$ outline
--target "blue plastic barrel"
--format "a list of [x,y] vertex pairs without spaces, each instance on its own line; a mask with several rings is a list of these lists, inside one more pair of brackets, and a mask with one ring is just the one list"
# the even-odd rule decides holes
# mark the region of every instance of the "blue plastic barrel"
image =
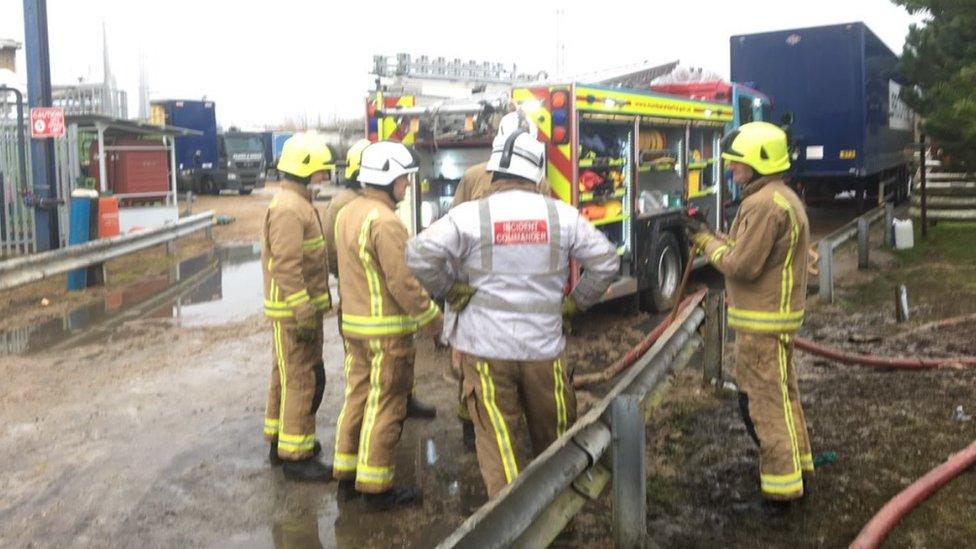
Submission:
[[[92,199],[85,197],[71,197],[70,202],[68,245],[76,245],[88,242],[91,237],[91,223]],[[67,287],[70,292],[87,288],[87,268],[81,268],[70,271],[67,278]]]

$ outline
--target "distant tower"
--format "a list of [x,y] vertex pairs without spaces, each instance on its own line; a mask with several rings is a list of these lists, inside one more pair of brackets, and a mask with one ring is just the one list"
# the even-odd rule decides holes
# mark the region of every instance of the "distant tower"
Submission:
[[103,108],[105,113],[115,113],[114,94],[115,85],[114,77],[111,72],[109,58],[109,53],[107,41],[107,33],[104,19],[102,23],[103,37],[103,87],[102,91],[103,95]]
[[149,120],[150,116],[150,106],[149,87],[144,55],[140,54],[139,88],[139,106],[138,115],[140,120]]

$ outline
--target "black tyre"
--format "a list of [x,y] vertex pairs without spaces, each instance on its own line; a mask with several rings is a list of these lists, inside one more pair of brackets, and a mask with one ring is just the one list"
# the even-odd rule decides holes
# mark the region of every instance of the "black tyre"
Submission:
[[239,195],[244,196],[251,195],[253,191],[253,189],[240,189],[239,191]]
[[216,185],[213,179],[208,177],[203,179],[201,183],[201,190],[202,194],[215,195],[219,195],[219,190]]
[[651,253],[650,276],[650,286],[641,292],[641,308],[653,313],[668,311],[674,305],[681,279],[684,261],[678,240],[672,232],[662,231],[658,236]]

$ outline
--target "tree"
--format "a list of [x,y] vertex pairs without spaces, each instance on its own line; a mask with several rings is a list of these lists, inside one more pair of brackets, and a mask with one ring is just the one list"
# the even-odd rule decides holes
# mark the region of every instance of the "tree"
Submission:
[[923,25],[912,25],[907,36],[900,64],[900,72],[910,85],[902,88],[902,99],[924,118],[923,128],[952,159],[970,169],[976,168],[976,0],[892,0],[913,14],[920,13],[929,15]]

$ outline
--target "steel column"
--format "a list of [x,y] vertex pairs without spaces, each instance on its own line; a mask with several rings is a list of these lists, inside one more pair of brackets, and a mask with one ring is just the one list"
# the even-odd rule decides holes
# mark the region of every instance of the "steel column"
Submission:
[[612,432],[613,487],[612,496],[614,547],[620,549],[643,548],[646,538],[646,466],[644,458],[645,446],[645,429],[639,395],[625,394],[618,396],[611,404]]
[[[54,144],[52,139],[31,139],[31,153],[30,157],[33,180],[33,205],[35,209],[35,239],[37,252],[59,248],[58,211],[52,205],[57,203],[57,194],[54,169]],[[24,0],[25,45],[28,91],[28,103],[31,108],[52,106],[47,20],[46,0]]]

